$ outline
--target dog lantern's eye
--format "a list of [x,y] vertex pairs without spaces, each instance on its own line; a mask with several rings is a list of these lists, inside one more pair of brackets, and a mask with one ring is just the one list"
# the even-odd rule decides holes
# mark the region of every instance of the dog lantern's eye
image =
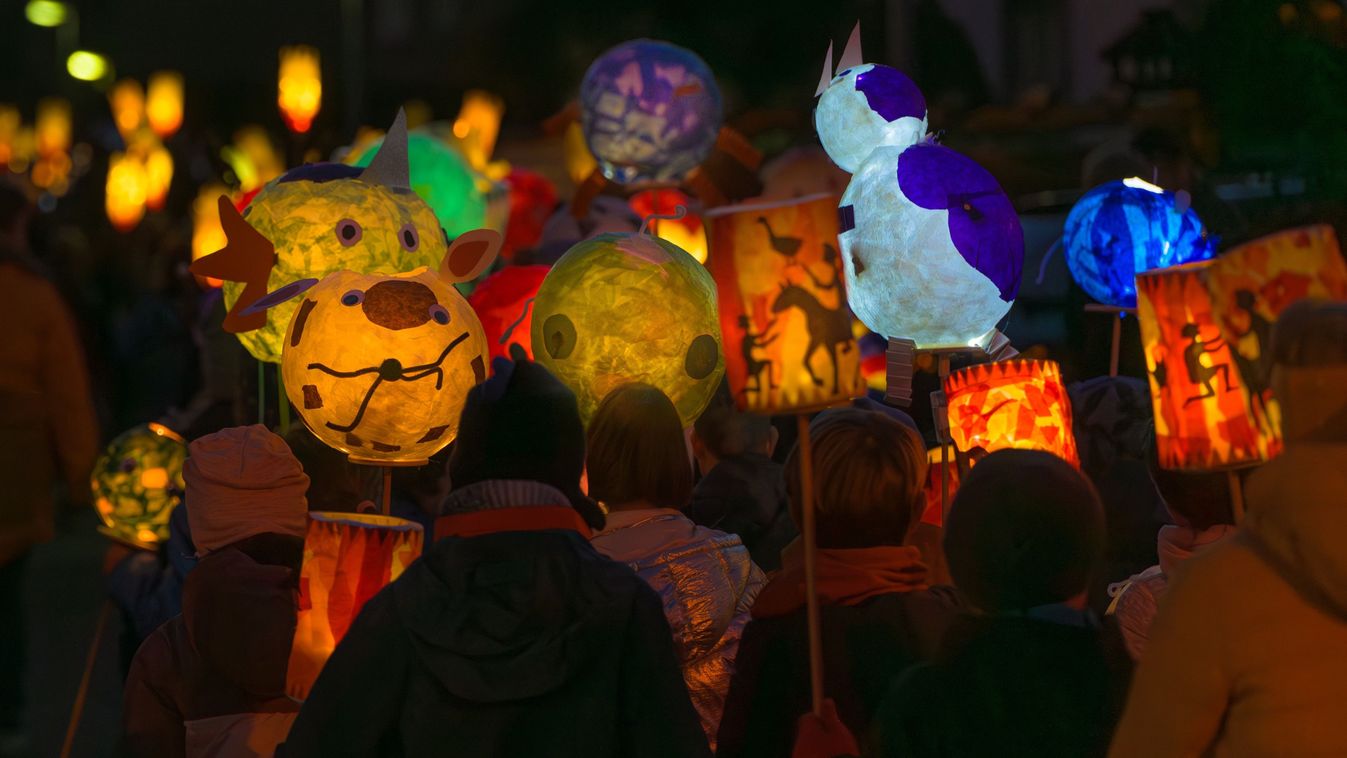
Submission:
[[430,317],[437,323],[441,325],[449,324],[450,319],[449,312],[441,305],[437,304],[430,306],[429,311]]
[[419,247],[419,234],[414,225],[407,223],[398,231],[398,238],[403,248],[410,252],[415,252]]
[[359,242],[363,235],[363,231],[359,223],[351,219],[347,218],[338,222],[335,229],[338,240],[344,247],[349,247]]
[[364,299],[364,293],[359,290],[350,290],[341,297],[341,303],[346,306],[355,306],[361,304]]

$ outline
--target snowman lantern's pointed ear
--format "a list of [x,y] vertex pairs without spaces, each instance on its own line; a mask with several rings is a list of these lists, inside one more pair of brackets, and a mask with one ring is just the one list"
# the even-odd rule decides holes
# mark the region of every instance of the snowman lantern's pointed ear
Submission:
[[477,229],[459,235],[450,245],[440,265],[439,274],[442,279],[451,284],[473,280],[489,267],[494,261],[502,245],[503,240],[499,232],[488,229]]

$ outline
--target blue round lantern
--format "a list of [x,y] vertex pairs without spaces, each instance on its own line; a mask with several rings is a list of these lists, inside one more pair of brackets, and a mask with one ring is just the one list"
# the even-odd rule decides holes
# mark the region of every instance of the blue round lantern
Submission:
[[1075,281],[1094,299],[1105,304],[1121,307],[1136,307],[1135,275],[1143,272],[1212,258],[1215,246],[1206,235],[1201,221],[1191,208],[1177,202],[1176,194],[1136,178],[1105,183],[1090,190],[1072,207],[1065,224],[1063,242],[1068,267]]
[[678,182],[706,159],[715,143],[723,119],[721,96],[709,67],[695,53],[666,42],[642,39],[629,41],[608,50],[591,64],[583,80],[580,93],[582,133],[605,178],[620,184],[665,183]]

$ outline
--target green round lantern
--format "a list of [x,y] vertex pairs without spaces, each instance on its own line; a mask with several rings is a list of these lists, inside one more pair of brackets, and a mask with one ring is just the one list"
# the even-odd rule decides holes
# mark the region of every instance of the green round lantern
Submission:
[[169,520],[174,508],[180,504],[184,490],[183,469],[188,447],[181,437],[161,424],[151,423],[133,428],[115,437],[95,465],[91,481],[94,505],[103,523],[100,532],[121,542],[147,549],[153,549],[169,537]]
[[[407,134],[407,146],[411,187],[431,208],[449,237],[453,238],[465,232],[487,226],[487,202],[477,184],[477,176],[460,154],[447,144],[431,135],[416,130]],[[379,140],[365,147],[361,153],[349,160],[358,167],[368,166],[383,143]]]
[[548,272],[534,300],[531,330],[533,355],[576,394],[582,418],[588,423],[601,400],[614,389],[629,382],[643,382],[660,389],[672,400],[684,425],[689,427],[709,404],[724,372],[715,282],[694,257],[670,242],[644,234],[604,234],[576,244]]

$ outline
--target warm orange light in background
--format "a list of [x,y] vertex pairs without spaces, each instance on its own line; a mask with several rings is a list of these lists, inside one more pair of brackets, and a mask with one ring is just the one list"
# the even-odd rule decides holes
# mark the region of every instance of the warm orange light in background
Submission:
[[[201,186],[193,203],[193,231],[191,247],[193,261],[224,248],[228,243],[219,219],[218,198],[222,195],[228,195],[229,191],[224,185],[211,183]],[[197,277],[206,286],[217,288],[223,285],[223,280],[210,277]]]
[[233,144],[222,149],[222,159],[230,165],[238,180],[240,192],[247,193],[259,188],[285,171],[285,164],[265,129],[257,125],[248,125],[238,130],[234,135]]
[[686,211],[684,217],[676,219],[668,218],[651,220],[647,230],[660,238],[673,243],[690,254],[700,263],[705,263],[707,256],[707,236],[701,216],[692,212],[693,202],[689,196],[679,190],[670,188],[640,191],[629,199],[629,205],[636,214],[643,218],[653,215],[674,215],[678,207],[682,206]]
[[1072,412],[1058,364],[1052,361],[1015,359],[971,366],[953,372],[944,381],[951,438],[958,450],[969,453],[979,449],[988,453],[1003,449],[1034,449],[1052,453],[1075,465],[1080,465],[1072,425]]
[[1137,276],[1138,317],[1154,409],[1156,444],[1160,465],[1168,469],[1211,470],[1264,462],[1276,454],[1279,447],[1274,422],[1267,415],[1268,407],[1254,401],[1231,346],[1219,327],[1205,280],[1214,262],[1202,262],[1148,272]]
[[280,62],[278,77],[278,106],[289,128],[296,133],[306,133],[310,128],[321,107],[322,89],[319,51],[311,46],[301,46],[282,47],[279,54]]
[[71,108],[69,102],[60,98],[45,98],[39,102],[37,109],[36,126],[36,146],[39,157],[48,157],[55,154],[68,152],[71,144],[72,127],[71,120]]
[[421,554],[424,537],[420,525],[402,519],[370,514],[310,512],[299,585],[299,609],[287,674],[287,694],[301,700],[305,698],[325,663],[367,601],[399,576]]
[[174,164],[170,153],[164,146],[156,141],[143,158],[146,178],[146,204],[149,210],[162,210],[166,202],[174,171]]
[[860,351],[855,341],[838,254],[836,195],[819,195],[774,203],[721,207],[707,213],[711,252],[706,265],[716,282],[727,378],[741,410],[776,413],[815,409],[842,402],[866,392],[859,373]]
[[128,139],[143,125],[146,114],[146,106],[145,95],[141,85],[136,79],[126,78],[117,82],[109,94],[109,101],[115,124],[124,141]]
[[16,144],[21,124],[21,118],[19,110],[14,106],[7,104],[0,104],[0,167],[8,166],[16,155]]
[[137,156],[118,152],[110,155],[105,194],[105,206],[108,219],[117,230],[125,232],[134,228],[145,215],[149,181],[144,163]]
[[597,170],[597,161],[589,151],[582,128],[577,120],[567,126],[563,136],[563,158],[567,174],[573,184],[579,186]]
[[460,142],[460,149],[472,168],[480,172],[485,171],[494,151],[504,111],[504,101],[499,97],[483,90],[468,90],[464,95],[460,110],[453,124],[453,134]]
[[146,103],[146,114],[151,128],[161,138],[166,139],[176,133],[183,121],[184,105],[184,88],[182,75],[172,71],[162,71],[154,74],[149,79]]

